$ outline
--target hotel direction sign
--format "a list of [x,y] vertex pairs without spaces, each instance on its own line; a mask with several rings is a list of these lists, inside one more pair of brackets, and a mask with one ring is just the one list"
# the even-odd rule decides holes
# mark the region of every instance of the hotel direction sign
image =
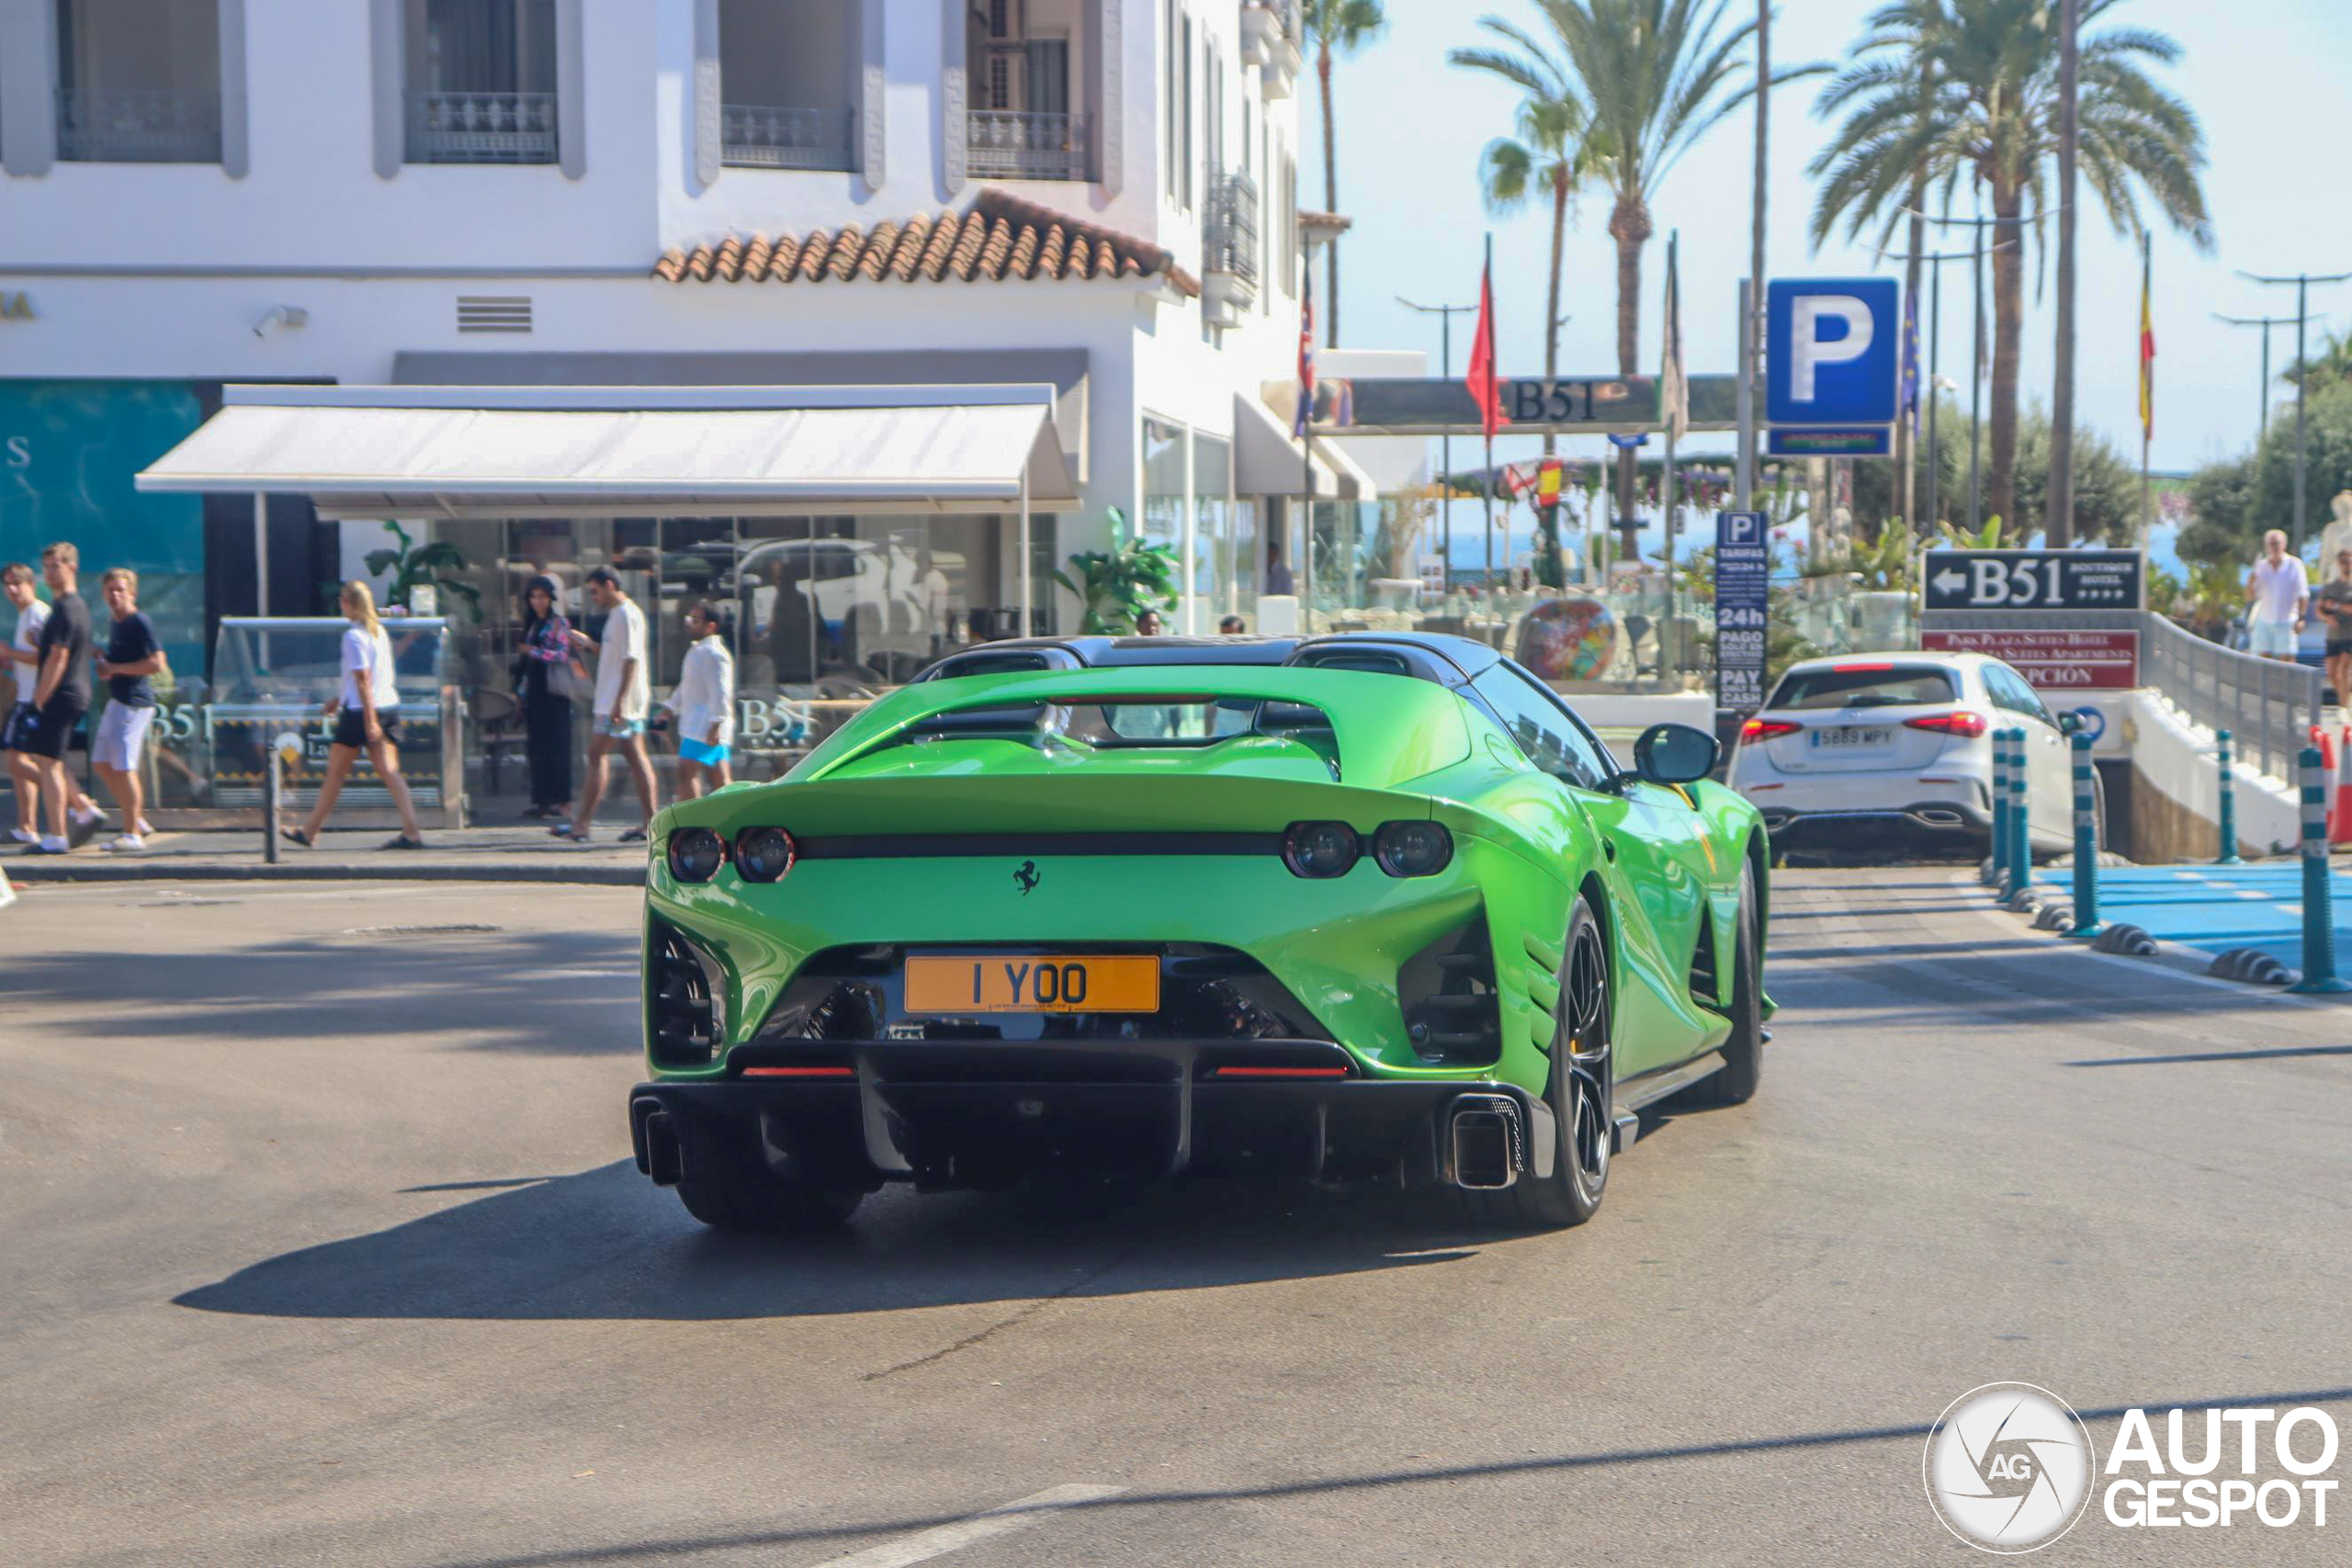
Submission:
[[[1317,381],[1313,427],[1317,434],[1476,435],[1481,430],[1478,406],[1461,378],[1347,378],[1325,377]],[[1657,378],[1647,376],[1516,377],[1502,383],[1499,400],[1508,432],[1520,434],[1640,434],[1663,428]],[[1690,428],[1695,431],[1729,431],[1736,428],[1736,378],[1730,376],[1693,376],[1689,378]],[[1267,404],[1279,412],[1295,409],[1296,385],[1286,381],[1268,384],[1263,389]]]

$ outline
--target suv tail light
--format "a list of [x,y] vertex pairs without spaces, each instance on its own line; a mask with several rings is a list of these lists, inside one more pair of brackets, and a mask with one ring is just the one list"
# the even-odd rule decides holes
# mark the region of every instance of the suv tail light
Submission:
[[1741,742],[1763,741],[1800,731],[1804,727],[1794,722],[1759,717],[1749,717],[1743,726],[1740,735]]
[[1988,720],[1982,713],[1963,709],[1946,713],[1919,716],[1904,721],[1905,727],[1966,739],[1980,738],[1988,731]]

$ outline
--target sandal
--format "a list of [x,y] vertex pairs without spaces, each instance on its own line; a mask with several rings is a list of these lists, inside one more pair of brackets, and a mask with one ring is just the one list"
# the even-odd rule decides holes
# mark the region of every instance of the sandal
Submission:
[[314,847],[314,840],[299,828],[282,828],[279,834],[282,838],[300,847],[308,848]]
[[618,837],[617,841],[622,843],[641,842],[646,841],[648,837],[646,829],[639,828],[624,830]]
[[408,850],[421,850],[427,847],[423,840],[411,837],[404,833],[392,838],[380,847],[387,851]]

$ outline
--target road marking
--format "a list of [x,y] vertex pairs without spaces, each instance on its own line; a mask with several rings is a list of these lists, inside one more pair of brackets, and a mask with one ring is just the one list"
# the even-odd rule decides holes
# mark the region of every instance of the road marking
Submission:
[[896,1541],[883,1543],[846,1557],[827,1560],[821,1568],[906,1568],[985,1540],[1039,1522],[1053,1512],[1113,1496],[1125,1490],[1121,1487],[1077,1483],[1052,1488],[955,1523],[932,1529]]

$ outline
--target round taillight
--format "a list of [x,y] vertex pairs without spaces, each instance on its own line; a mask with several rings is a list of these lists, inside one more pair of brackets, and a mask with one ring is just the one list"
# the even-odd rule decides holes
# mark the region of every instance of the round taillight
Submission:
[[796,860],[797,849],[791,835],[782,828],[764,826],[743,829],[735,839],[733,855],[738,873],[746,882],[773,883],[786,874]]
[[1362,850],[1354,829],[1340,822],[1303,822],[1291,825],[1283,838],[1283,859],[1290,871],[1304,878],[1321,879],[1341,876],[1354,865]]
[[1374,856],[1382,870],[1393,877],[1430,876],[1446,868],[1453,853],[1450,832],[1440,823],[1425,821],[1394,821],[1382,825],[1374,838]]
[[673,876],[681,883],[700,883],[711,880],[727,858],[727,844],[716,832],[707,828],[689,827],[673,830],[667,840],[667,860]]

